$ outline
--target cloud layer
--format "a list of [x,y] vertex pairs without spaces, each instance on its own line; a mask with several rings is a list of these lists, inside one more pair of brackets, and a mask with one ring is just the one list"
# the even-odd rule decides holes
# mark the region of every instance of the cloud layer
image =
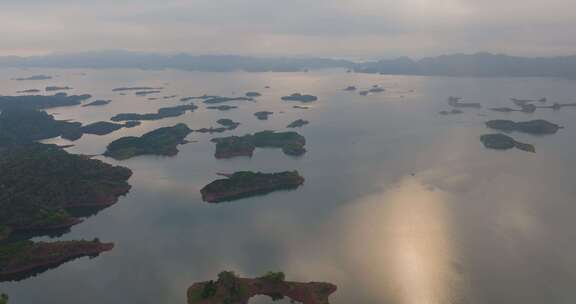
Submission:
[[6,0],[0,13],[2,44],[0,54],[28,54],[120,48],[142,51],[245,54],[252,55],[307,55],[349,57],[425,56],[443,53],[487,51],[529,55],[548,55],[571,54],[576,47],[576,4],[571,0],[508,0],[504,1],[488,0],[297,0],[285,1],[263,0],[122,0],[102,0],[98,1],[76,0]]

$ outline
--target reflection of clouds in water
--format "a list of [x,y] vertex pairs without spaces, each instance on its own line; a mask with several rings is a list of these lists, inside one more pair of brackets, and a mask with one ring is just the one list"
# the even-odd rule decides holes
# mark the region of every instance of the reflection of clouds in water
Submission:
[[364,281],[364,288],[376,298],[389,294],[394,303],[408,304],[437,303],[450,303],[454,301],[458,278],[451,267],[455,254],[452,242],[450,219],[446,205],[448,195],[439,191],[433,191],[420,181],[413,179],[405,179],[399,183],[394,190],[364,198],[354,204],[354,208],[346,212],[347,221],[344,227],[346,236],[345,248]]

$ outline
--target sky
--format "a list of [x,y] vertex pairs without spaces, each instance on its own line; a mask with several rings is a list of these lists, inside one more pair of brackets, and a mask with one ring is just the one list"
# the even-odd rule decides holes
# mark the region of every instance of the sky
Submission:
[[207,54],[235,54],[261,56],[315,56],[349,58],[381,58],[402,56],[419,57],[451,53],[472,53],[482,51],[527,56],[576,55],[576,1],[572,0],[97,0],[2,0],[0,36],[0,55],[30,55],[52,53],[120,49],[149,52]]

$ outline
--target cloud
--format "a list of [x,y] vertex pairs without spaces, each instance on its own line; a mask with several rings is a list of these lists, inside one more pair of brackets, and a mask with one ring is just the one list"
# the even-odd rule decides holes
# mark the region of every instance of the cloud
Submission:
[[569,0],[510,0],[506,1],[484,0],[303,0],[280,1],[260,0],[221,0],[217,1],[199,0],[168,0],[164,1],[136,0],[113,1],[61,0],[48,1],[30,0],[6,0],[0,15],[5,25],[1,31],[5,40],[0,50],[1,54],[23,48],[40,51],[62,51],[110,48],[122,48],[139,50],[205,52],[284,55],[299,54],[337,56],[358,56],[431,55],[446,52],[506,51],[518,54],[564,54],[575,48],[576,4]]

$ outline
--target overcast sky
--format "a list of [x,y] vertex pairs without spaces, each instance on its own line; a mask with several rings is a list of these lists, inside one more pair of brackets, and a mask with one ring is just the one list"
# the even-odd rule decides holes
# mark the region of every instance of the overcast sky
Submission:
[[297,55],[365,58],[372,57],[392,57],[404,55],[416,57],[446,53],[487,51],[524,55],[547,55],[576,54],[576,0],[96,0],[2,0],[0,15],[0,55],[22,55],[93,50],[116,49],[161,52],[186,52],[198,54]]

